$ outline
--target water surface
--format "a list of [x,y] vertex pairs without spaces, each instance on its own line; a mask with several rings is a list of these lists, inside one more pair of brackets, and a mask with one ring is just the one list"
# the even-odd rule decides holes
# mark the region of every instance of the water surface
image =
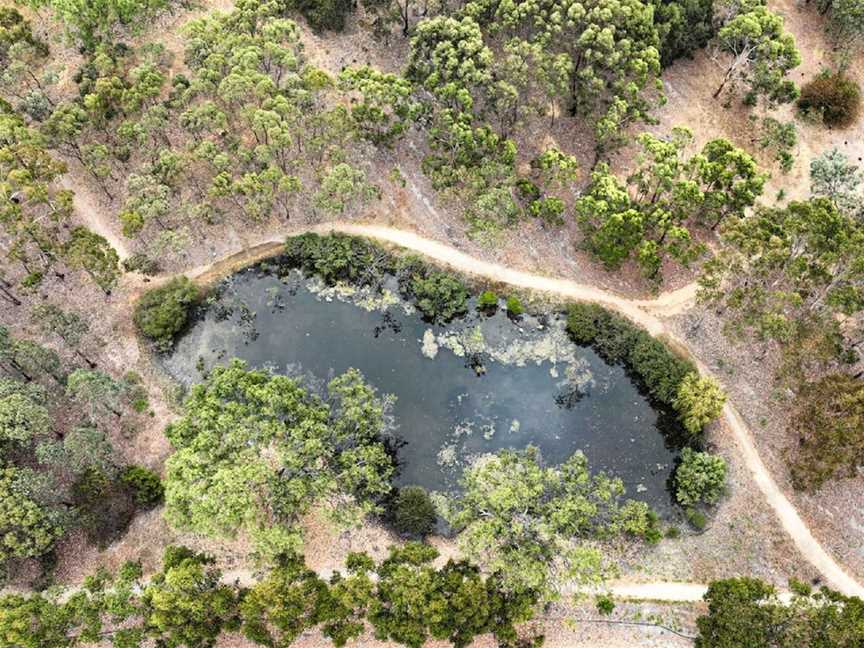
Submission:
[[481,454],[507,448],[539,447],[546,462],[557,465],[579,448],[586,454],[593,470],[604,470],[622,479],[630,496],[647,501],[663,514],[672,510],[666,485],[677,451],[660,430],[669,426],[669,416],[657,412],[622,367],[607,365],[593,350],[575,346],[565,337],[563,316],[526,317],[514,324],[500,311],[491,318],[475,312],[445,328],[427,324],[406,304],[392,297],[373,309],[363,295],[337,296],[296,272],[284,277],[253,267],[223,282],[217,301],[205,310],[164,361],[167,371],[186,385],[201,380],[201,370],[237,357],[256,367],[265,366],[321,384],[354,366],[381,393],[397,397],[392,410],[396,434],[401,441],[399,484],[419,484],[431,490],[453,490],[465,465]]

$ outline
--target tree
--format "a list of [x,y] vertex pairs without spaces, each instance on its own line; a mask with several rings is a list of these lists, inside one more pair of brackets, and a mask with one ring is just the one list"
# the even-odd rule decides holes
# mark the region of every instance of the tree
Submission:
[[811,185],[811,192],[814,196],[827,198],[833,202],[838,209],[850,214],[855,214],[860,208],[862,196],[859,191],[864,176],[858,166],[850,163],[848,157],[837,148],[832,148],[811,161],[810,169]]
[[83,227],[74,227],[65,249],[65,253],[71,266],[77,268],[83,269],[103,291],[106,295],[110,295],[112,290],[116,285],[122,272],[119,263],[119,257],[117,253],[105,238]]
[[729,648],[741,646],[756,648],[767,648],[777,646],[811,646],[815,648],[825,648],[859,645],[864,639],[864,601],[857,597],[846,596],[826,588],[816,591],[804,584],[793,581],[789,583],[793,596],[788,603],[780,601],[773,586],[755,578],[744,577],[713,581],[704,597],[708,605],[708,613],[697,619],[699,634],[695,641],[696,648]]
[[864,36],[864,7],[855,0],[830,0],[830,20],[828,26],[828,33],[848,51],[859,47]]
[[53,421],[48,411],[44,405],[46,394],[41,390],[10,379],[0,378],[0,448],[9,442],[25,446],[50,434],[53,427]]
[[115,462],[113,446],[104,432],[93,427],[76,427],[63,436],[62,442],[44,443],[37,447],[36,454],[41,464],[68,471],[74,475],[80,475],[89,470],[94,470],[105,475],[113,475],[117,469]]
[[394,463],[382,440],[385,429],[385,401],[380,400],[355,369],[333,380],[328,386],[329,404],[310,395],[293,379],[247,368],[237,360],[228,366],[214,368],[204,383],[194,387],[184,405],[184,416],[165,431],[175,451],[167,461],[165,482],[166,518],[176,527],[210,535],[232,536],[242,530],[250,533],[262,552],[272,556],[299,548],[300,537],[296,522],[314,503],[329,504],[332,517],[343,524],[352,524],[369,512],[381,510],[377,502],[389,492]]
[[380,190],[374,185],[367,182],[365,172],[345,163],[340,163],[329,170],[322,180],[320,188],[315,194],[313,198],[315,206],[334,215],[344,213],[346,209],[359,205],[363,205],[380,196]]
[[[864,287],[862,283],[864,244],[864,230],[861,223],[842,213],[827,198],[815,198],[805,202],[793,202],[783,208],[758,208],[748,217],[729,221],[722,234],[725,246],[721,252],[705,265],[700,280],[699,299],[723,308],[728,328],[734,331],[751,332],[764,339],[774,339],[783,344],[786,357],[798,367],[836,358],[838,353],[835,313],[849,317],[864,309]],[[811,346],[802,356],[791,353],[805,342]]]
[[680,384],[674,405],[685,428],[691,435],[699,435],[705,426],[720,416],[727,397],[717,382],[709,377],[701,377],[694,372],[687,375]]
[[127,27],[140,27],[146,20],[162,10],[169,8],[173,0],[27,0],[26,4],[37,10],[46,6],[56,13],[65,22],[68,32],[82,43],[88,49],[94,48],[101,40],[110,38],[114,29],[118,24]]
[[304,565],[302,556],[284,556],[279,559],[275,568],[253,586],[242,599],[239,610],[242,621],[242,631],[245,637],[257,644],[275,648],[289,648],[304,631],[330,620],[335,603],[326,583]]
[[63,311],[59,306],[49,303],[35,305],[31,311],[31,321],[39,326],[43,332],[55,334],[80,358],[93,370],[97,364],[88,358],[81,350],[82,342],[89,332],[90,328],[86,320],[76,313],[69,311]]
[[796,435],[798,442],[790,466],[793,482],[797,488],[816,491],[830,479],[856,475],[858,467],[864,464],[864,387],[859,380],[844,374],[831,374],[802,388],[797,398],[796,409],[790,423],[790,431]]
[[705,452],[697,452],[689,448],[684,448],[681,457],[681,462],[675,470],[675,494],[677,502],[685,507],[701,504],[716,504],[723,493],[725,488],[726,472],[726,463],[722,457]]
[[346,68],[339,76],[341,87],[345,90],[358,92],[363,100],[351,106],[351,115],[362,137],[377,145],[389,147],[404,133],[419,113],[420,105],[412,98],[413,90],[411,82],[400,76],[393,74],[386,74],[368,66],[356,68]]
[[717,36],[718,48],[720,52],[731,55],[722,83],[714,93],[715,99],[728,87],[734,89],[740,84],[747,86],[746,101],[754,105],[761,96],[770,105],[792,101],[797,98],[797,89],[791,80],[786,79],[787,72],[801,64],[801,58],[792,35],[785,33],[783,29],[783,19],[769,10],[761,0],[745,0],[733,4],[737,11],[719,30]]
[[561,584],[572,581],[582,584],[596,584],[602,580],[605,572],[603,554],[590,540],[626,534],[641,536],[651,533],[655,518],[646,505],[632,501],[621,502],[624,492],[623,483],[602,473],[591,475],[584,455],[578,451],[559,467],[545,467],[536,448],[530,446],[524,451],[503,450],[495,455],[484,455],[465,471],[462,480],[464,495],[446,503],[442,512],[445,518],[459,533],[459,543],[465,554],[489,572],[500,574],[503,590],[516,594],[535,592],[550,598]]
[[111,413],[118,418],[123,414],[120,410],[123,393],[122,385],[107,374],[96,370],[77,369],[68,375],[66,385],[66,394],[72,400],[86,407],[91,420],[98,420]]
[[157,644],[171,647],[188,646],[213,647],[222,631],[236,630],[240,624],[237,615],[237,594],[232,586],[221,584],[221,573],[210,566],[214,561],[212,557],[191,551],[187,547],[166,547],[162,572],[154,575],[142,593],[143,614],[148,634],[155,639]]
[[4,566],[10,560],[16,558],[35,558],[47,553],[63,533],[61,510],[50,508],[37,501],[28,490],[28,470],[6,465],[0,469],[0,565]]
[[181,276],[173,279],[166,285],[149,291],[142,296],[135,308],[134,320],[140,332],[155,342],[159,350],[168,350],[173,344],[174,338],[185,326],[189,317],[189,310],[199,299],[199,291],[189,279]]

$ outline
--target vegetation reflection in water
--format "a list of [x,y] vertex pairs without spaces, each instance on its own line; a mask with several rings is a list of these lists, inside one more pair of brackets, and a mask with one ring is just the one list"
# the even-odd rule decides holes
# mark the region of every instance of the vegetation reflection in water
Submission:
[[675,416],[655,409],[622,367],[609,365],[591,349],[577,346],[567,337],[563,314],[525,315],[512,322],[503,308],[491,316],[476,311],[446,326],[429,325],[398,295],[395,284],[380,294],[349,288],[325,288],[317,278],[306,278],[297,271],[281,278],[263,266],[245,270],[224,281],[209,305],[164,361],[169,373],[185,384],[197,382],[208,368],[238,357],[257,367],[269,366],[278,372],[302,376],[314,387],[354,366],[382,394],[393,394],[393,428],[399,447],[399,485],[418,484],[430,490],[449,491],[457,488],[462,469],[478,456],[505,448],[538,447],[547,463],[558,464],[582,449],[594,471],[603,470],[623,480],[629,496],[646,501],[662,514],[672,512],[667,483],[677,455]]

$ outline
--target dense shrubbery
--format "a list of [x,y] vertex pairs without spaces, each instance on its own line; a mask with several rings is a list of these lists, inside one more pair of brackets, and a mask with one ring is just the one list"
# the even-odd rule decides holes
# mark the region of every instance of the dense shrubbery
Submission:
[[857,121],[861,103],[861,92],[857,83],[842,73],[835,73],[825,72],[802,87],[801,94],[797,104],[800,110],[806,114],[815,116],[827,126],[832,127],[844,128],[852,125]]
[[706,425],[719,416],[725,397],[716,382],[709,378],[700,378],[694,364],[676,354],[669,347],[626,319],[596,304],[580,303],[572,305],[568,310],[567,330],[577,344],[593,346],[608,362],[624,364],[640,378],[652,397],[659,402],[676,410],[685,428],[693,435],[699,434]]
[[313,30],[320,31],[327,30],[340,31],[344,29],[346,17],[354,10],[356,3],[351,0],[287,0],[286,4],[294,8],[301,13]]
[[432,271],[426,273],[413,275],[408,284],[410,293],[414,299],[418,308],[428,320],[436,322],[447,322],[460,315],[464,314],[467,310],[468,290],[457,277],[445,272]]
[[289,265],[319,276],[329,285],[342,281],[358,285],[367,285],[377,283],[387,271],[392,270],[392,263],[389,255],[379,247],[365,239],[335,233],[324,237],[312,233],[289,238],[286,243],[285,257]]
[[187,277],[180,276],[163,286],[149,291],[142,296],[135,309],[134,320],[140,332],[155,343],[160,350],[170,349],[176,336],[187,324],[191,309],[199,297],[199,290]]

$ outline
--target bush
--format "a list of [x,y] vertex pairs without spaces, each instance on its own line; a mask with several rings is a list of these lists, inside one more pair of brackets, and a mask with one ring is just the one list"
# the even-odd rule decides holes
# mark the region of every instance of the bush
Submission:
[[818,76],[803,87],[798,102],[799,109],[806,114],[817,114],[826,126],[843,128],[852,125],[857,121],[861,102],[860,89],[856,82],[848,78],[842,73],[833,73],[827,72]]
[[605,616],[611,615],[615,608],[615,604],[611,595],[607,594],[601,594],[596,596],[595,602],[598,613]]
[[432,272],[425,276],[415,274],[410,283],[410,291],[414,298],[417,306],[428,320],[440,322],[447,322],[460,315],[465,314],[468,295],[468,291],[459,279],[449,274],[441,272]]
[[806,386],[800,390],[797,409],[793,416],[790,429],[797,436],[798,447],[791,464],[791,473],[794,487],[814,491],[830,479],[856,476],[859,466],[864,465],[864,382],[844,374],[834,374]]
[[600,322],[609,314],[603,308],[595,304],[587,303],[579,303],[569,306],[567,317],[567,330],[577,344],[588,345],[593,344],[600,330]]
[[695,371],[695,367],[690,362],[679,357],[675,354],[662,342],[652,337],[647,332],[642,331],[628,356],[629,365],[632,370],[639,375],[653,397],[667,405],[672,405],[677,397],[680,385],[687,375]]
[[514,296],[509,296],[506,301],[506,307],[509,316],[514,317],[518,317],[524,313],[524,308],[521,302],[518,298]]
[[705,452],[698,452],[686,447],[682,452],[681,461],[675,473],[675,493],[676,499],[682,506],[691,506],[699,504],[715,504],[724,492],[727,468],[725,461],[722,457]]
[[477,308],[482,311],[491,312],[498,308],[498,297],[494,292],[487,290],[480,294],[477,301]]
[[330,286],[342,281],[358,285],[369,285],[378,282],[390,268],[390,258],[384,251],[365,239],[339,234],[324,236],[313,234],[306,234],[290,238],[286,241],[285,258],[290,266],[319,276]]
[[346,16],[353,11],[354,3],[350,0],[294,0],[294,6],[304,17],[312,29],[316,31],[330,30],[339,32],[344,29]]
[[127,467],[122,473],[120,478],[122,482],[131,488],[136,505],[146,508],[152,508],[158,505],[163,501],[164,495],[164,489],[161,481],[158,475],[154,472],[146,468],[139,466],[133,465]]
[[727,397],[718,383],[709,377],[700,377],[697,372],[688,373],[680,385],[673,404],[686,430],[692,435],[699,435],[706,425],[720,416]]
[[137,253],[124,260],[122,264],[124,268],[127,272],[134,272],[142,274],[146,276],[153,276],[159,272],[159,266],[157,261],[144,254]]
[[392,514],[395,528],[401,534],[419,537],[424,537],[430,533],[434,527],[437,520],[437,515],[435,507],[426,490],[419,486],[409,486],[400,488],[394,500]]
[[151,290],[143,295],[136,306],[134,317],[135,324],[143,335],[154,341],[160,350],[168,350],[173,344],[174,338],[187,324],[190,308],[198,301],[199,291],[187,277],[177,277],[164,286]]
[[701,531],[705,529],[707,525],[707,517],[704,512],[701,511],[694,508],[688,508],[685,512],[685,516],[690,525],[699,531]]

